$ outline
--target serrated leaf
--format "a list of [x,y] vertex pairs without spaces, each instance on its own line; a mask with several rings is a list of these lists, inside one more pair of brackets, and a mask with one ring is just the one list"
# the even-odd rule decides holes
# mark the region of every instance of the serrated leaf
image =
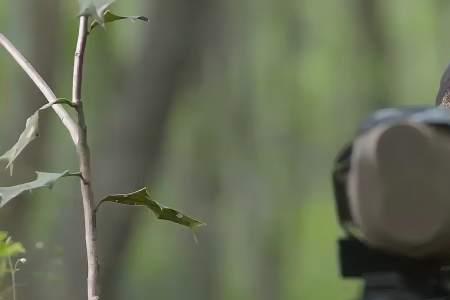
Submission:
[[104,14],[107,9],[115,0],[78,0],[80,5],[80,15],[92,17],[95,20],[102,24],[104,23]]
[[13,171],[13,164],[16,159],[19,155],[27,146],[30,143],[39,135],[39,127],[38,129],[39,121],[39,113],[37,110],[32,116],[27,119],[25,129],[20,136],[18,140],[14,146],[0,157],[0,161],[4,160],[8,162],[6,168],[10,168],[11,175]]
[[65,104],[72,105],[70,101],[66,99],[62,98],[52,103],[48,103],[44,105],[40,108],[31,116],[27,119],[25,128],[15,145],[1,156],[0,157],[0,161],[7,161],[6,169],[10,169],[11,176],[13,172],[13,163],[22,152],[39,134],[39,115],[40,111],[47,109],[55,104]]
[[45,187],[50,188],[61,178],[69,174],[68,170],[61,173],[56,173],[36,172],[37,178],[33,181],[14,186],[8,187],[0,187],[0,208],[7,204],[7,203],[21,194],[25,192],[30,192],[36,189],[43,188]]
[[110,202],[122,204],[126,205],[139,206],[144,206],[150,209],[158,219],[170,221],[194,229],[197,227],[205,225],[204,223],[186,215],[174,209],[166,207],[160,204],[154,200],[152,200],[147,188],[144,188],[135,192],[127,194],[123,194],[111,195],[103,199],[99,204],[100,205],[105,202]]
[[[108,10],[104,12],[103,17],[103,24],[110,23],[121,20],[127,20],[136,21],[138,20],[142,21],[147,22],[150,20],[146,17],[144,16],[120,16],[115,14]],[[94,20],[91,24],[90,28],[90,32],[96,27],[101,24],[96,20]]]

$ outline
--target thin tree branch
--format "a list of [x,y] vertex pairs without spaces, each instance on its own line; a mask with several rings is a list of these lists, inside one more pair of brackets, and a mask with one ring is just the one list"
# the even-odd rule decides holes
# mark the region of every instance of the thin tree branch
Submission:
[[[82,172],[71,172],[67,173],[64,177],[79,177],[84,183],[88,183],[87,182],[83,177],[81,173]],[[95,213],[95,208],[94,211]]]
[[99,287],[99,268],[97,252],[96,233],[96,218],[94,210],[95,205],[94,200],[94,195],[92,187],[90,153],[87,137],[87,129],[83,107],[83,103],[81,99],[82,85],[83,66],[88,30],[88,16],[80,16],[79,32],[74,60],[73,87],[73,91],[72,100],[76,107],[78,115],[78,122],[77,126],[79,138],[79,142],[75,144],[79,158],[81,177],[80,181],[84,212],[85,230],[85,235],[87,255],[88,273],[87,283],[88,293],[88,300],[98,300],[100,296]]
[[82,82],[83,78],[83,74],[84,56],[86,47],[88,32],[88,16],[80,16],[80,22],[77,43],[74,60],[73,86],[72,87],[72,99],[73,103],[77,105],[81,102]]
[[[4,35],[0,33],[0,43],[14,59],[22,68],[39,89],[45,97],[49,103],[53,103],[59,100],[54,93],[45,81],[39,74],[31,64],[20,52]],[[52,105],[52,107],[61,120],[62,122],[69,132],[74,143],[78,143],[78,135],[77,128],[76,124],[64,107],[60,105]]]

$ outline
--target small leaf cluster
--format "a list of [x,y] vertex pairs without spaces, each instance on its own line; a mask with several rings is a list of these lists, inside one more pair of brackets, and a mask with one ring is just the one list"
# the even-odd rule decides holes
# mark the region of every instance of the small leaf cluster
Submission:
[[[26,260],[25,258],[21,258],[17,260],[14,266],[12,264],[12,258],[25,253],[25,250],[21,243],[12,241],[11,237],[9,236],[7,232],[0,231],[0,285],[2,280],[5,275],[14,273],[19,270],[16,266],[20,263],[24,263]],[[4,300],[2,297],[7,295],[10,291],[16,287],[10,287],[7,289],[2,289],[0,292],[0,300]]]
[[0,231],[0,259],[9,258],[7,257],[12,257],[25,253],[25,250],[21,243],[17,242],[13,242],[11,238],[8,234],[7,232]]
[[11,237],[6,232],[0,231],[0,280],[6,274],[10,271],[7,266],[7,261],[13,257],[20,255],[25,253],[25,249],[21,243],[12,241]]

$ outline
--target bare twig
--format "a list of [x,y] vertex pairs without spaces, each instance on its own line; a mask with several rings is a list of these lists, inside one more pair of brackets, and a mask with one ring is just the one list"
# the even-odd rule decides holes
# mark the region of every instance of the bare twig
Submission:
[[74,71],[73,75],[72,96],[73,94],[72,100],[75,105],[81,102],[82,83],[83,75],[84,56],[86,47],[88,32],[88,16],[80,16],[80,22],[77,43],[74,60]]
[[59,105],[64,104],[62,105],[67,105],[73,108],[76,108],[76,105],[69,100],[68,100],[64,98],[58,98],[57,101],[53,102],[50,102],[42,106],[39,110],[44,110],[54,105]]
[[99,281],[98,277],[99,269],[96,239],[96,227],[94,207],[94,195],[92,187],[91,174],[90,152],[87,139],[87,129],[83,107],[83,103],[81,99],[82,85],[83,66],[88,30],[88,16],[80,16],[79,32],[74,60],[73,87],[73,91],[72,100],[76,107],[78,115],[78,124],[77,128],[79,137],[79,141],[75,144],[79,158],[81,177],[80,181],[83,203],[85,226],[85,235],[87,255],[88,271],[87,285],[88,289],[88,300],[98,300],[100,296],[99,289]]
[[[53,103],[59,100],[54,93],[48,85],[31,64],[20,52],[4,35],[0,33],[0,45],[4,47],[8,52],[22,68],[36,85],[38,87],[49,103]],[[68,113],[63,106],[59,105],[52,105],[52,107],[59,117],[64,125],[70,133],[71,137],[75,144],[78,143],[78,134],[75,122]]]

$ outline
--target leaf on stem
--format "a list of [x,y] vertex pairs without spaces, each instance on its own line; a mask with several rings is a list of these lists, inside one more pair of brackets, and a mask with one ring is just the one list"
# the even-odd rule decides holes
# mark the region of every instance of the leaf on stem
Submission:
[[104,25],[102,24],[110,23],[121,20],[128,20],[135,21],[139,20],[141,21],[148,22],[149,20],[147,17],[143,16],[120,16],[115,14],[108,10],[104,12],[103,17],[103,22],[101,23],[96,20],[93,21],[90,26],[90,32],[96,27],[99,25]]
[[80,5],[80,15],[92,17],[95,20],[99,22],[97,23],[103,24],[104,22],[104,16],[105,12],[107,9],[115,0],[78,0]]
[[48,108],[55,104],[71,104],[70,100],[64,99],[59,99],[55,102],[46,104],[39,109],[31,116],[27,119],[25,128],[15,145],[1,156],[0,157],[0,161],[7,161],[7,166],[5,167],[10,169],[11,176],[13,172],[13,163],[22,152],[35,138],[39,136],[39,112]]
[[205,225],[206,224],[188,216],[174,209],[169,208],[164,206],[160,204],[154,200],[152,200],[147,188],[144,188],[135,192],[127,194],[123,194],[111,195],[105,198],[98,204],[97,209],[102,203],[107,202],[111,202],[125,205],[140,206],[144,206],[150,209],[155,215],[159,219],[170,221],[185,226],[189,227],[190,229],[194,229],[197,227]]
[[30,192],[36,189],[43,188],[52,188],[57,181],[63,177],[68,175],[70,173],[67,171],[60,173],[56,173],[36,172],[37,178],[33,181],[9,187],[0,187],[0,208],[7,204],[7,203],[21,194],[25,192]]
[[25,130],[21,134],[18,140],[15,145],[0,157],[0,161],[4,160],[8,162],[6,168],[9,168],[12,176],[13,170],[13,163],[19,155],[27,146],[30,143],[39,135],[38,125],[39,119],[39,114],[37,110],[32,116],[27,119],[26,124]]

